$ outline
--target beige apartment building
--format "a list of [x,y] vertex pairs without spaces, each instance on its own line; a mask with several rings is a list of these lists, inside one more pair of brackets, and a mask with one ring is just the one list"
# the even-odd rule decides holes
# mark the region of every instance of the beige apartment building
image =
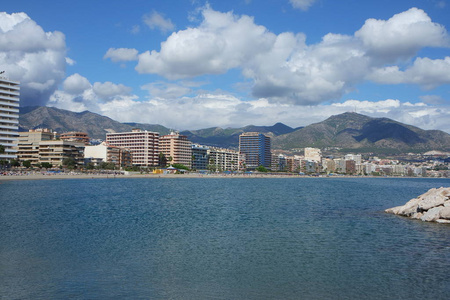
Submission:
[[19,115],[19,99],[20,91],[19,82],[9,80],[5,77],[0,77],[0,145],[2,145],[4,149],[4,153],[0,153],[0,160],[9,160],[17,158],[18,133]]
[[60,135],[60,139],[62,140],[73,141],[82,142],[87,145],[90,141],[90,139],[87,133],[83,132],[66,132],[68,133],[63,133]]
[[192,143],[188,140],[187,136],[181,135],[178,133],[173,132],[168,135],[162,136],[160,139],[160,151],[165,155],[168,160],[168,164],[181,164],[191,169],[192,165]]
[[39,163],[39,143],[42,141],[46,141],[55,139],[55,133],[50,129],[33,129],[26,132],[20,132],[19,135],[18,150],[17,155],[19,160],[24,161],[30,161],[32,165]]
[[134,129],[130,132],[114,133],[107,133],[106,138],[106,142],[110,145],[116,146],[130,150],[132,155],[132,164],[138,166],[157,166],[159,163],[159,133],[155,132],[145,131],[138,129]]
[[49,163],[53,166],[59,166],[63,165],[64,159],[69,158],[73,158],[78,166],[82,166],[84,163],[84,152],[85,144],[81,142],[76,142],[60,140],[49,140],[39,142],[39,163]]
[[308,147],[304,149],[304,153],[305,159],[306,160],[317,162],[321,162],[322,158],[321,150],[317,148],[312,148]]

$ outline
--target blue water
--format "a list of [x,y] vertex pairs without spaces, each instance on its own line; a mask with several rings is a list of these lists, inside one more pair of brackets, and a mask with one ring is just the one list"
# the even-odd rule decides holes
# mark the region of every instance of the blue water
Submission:
[[448,299],[450,292],[450,226],[412,220],[383,213],[384,209],[402,204],[433,187],[450,186],[450,179],[332,178],[246,179],[110,179],[79,180],[3,181],[0,185],[0,299]]

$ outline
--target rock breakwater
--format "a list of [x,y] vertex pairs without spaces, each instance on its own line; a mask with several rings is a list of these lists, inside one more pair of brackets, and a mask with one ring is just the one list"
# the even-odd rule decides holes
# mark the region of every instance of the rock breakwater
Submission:
[[408,217],[415,219],[419,219],[423,221],[443,223],[447,223],[450,224],[450,188],[441,187],[437,189],[435,188],[431,189],[418,197],[410,200],[404,205],[386,209],[385,212]]

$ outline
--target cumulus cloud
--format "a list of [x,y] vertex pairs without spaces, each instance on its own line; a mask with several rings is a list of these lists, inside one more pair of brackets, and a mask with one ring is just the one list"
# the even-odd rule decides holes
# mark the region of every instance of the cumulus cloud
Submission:
[[415,60],[413,65],[404,71],[401,71],[398,66],[390,66],[376,70],[367,77],[376,82],[386,84],[397,84],[401,83],[421,85],[424,89],[429,90],[444,84],[450,84],[450,57],[446,57],[445,59],[438,59],[434,60],[427,58],[418,58]]
[[398,59],[409,58],[415,55],[417,51],[424,47],[438,47],[449,46],[449,40],[446,29],[442,25],[432,22],[430,17],[422,10],[417,8],[412,8],[407,11],[395,15],[388,20],[384,20],[368,19],[360,30],[355,33],[355,37],[361,40],[366,49],[368,54],[380,59],[384,62],[392,63],[397,61]]
[[145,74],[157,74],[172,80],[195,77],[207,74],[222,74],[232,69],[239,69],[244,77],[252,82],[252,93],[255,98],[266,98],[273,102],[313,105],[332,100],[337,100],[345,94],[355,89],[358,84],[368,79],[376,82],[393,84],[404,83],[419,84],[427,90],[448,83],[447,58],[433,60],[426,58],[417,58],[409,69],[407,65],[422,47],[445,47],[449,45],[449,37],[444,27],[431,21],[428,15],[422,10],[414,8],[396,15],[388,20],[369,19],[354,35],[326,34],[318,44],[307,45],[305,34],[285,32],[276,35],[263,26],[257,25],[251,17],[245,15],[237,16],[231,12],[221,13],[207,6],[201,10],[202,20],[199,26],[172,33],[166,41],[162,43],[160,51],[147,51],[138,55],[137,72]]
[[152,13],[144,15],[143,17],[143,21],[150,29],[155,30],[153,29],[158,29],[163,33],[174,30],[175,26],[170,19],[164,18],[164,16],[156,11],[153,11]]
[[128,48],[109,48],[103,58],[106,59],[111,59],[111,61],[115,62],[128,61],[132,61],[137,60],[138,51],[136,49]]
[[300,9],[304,11],[308,10],[316,1],[317,0],[289,0],[289,1],[294,8],[296,8]]
[[25,13],[18,13],[8,14],[4,12],[0,12],[0,64],[8,77],[21,82],[21,106],[34,105],[44,105],[63,79],[65,75],[66,61],[66,52],[65,37],[63,33],[57,31],[51,32],[46,32]]
[[[131,88],[120,84],[115,84],[111,82],[96,82],[91,84],[88,79],[77,73],[68,77],[63,83],[63,89],[55,91],[51,96],[47,106],[53,106],[73,111],[80,111],[89,110],[89,111],[101,113],[100,106],[104,103],[110,102],[119,103],[122,101],[135,100],[139,97],[131,94]],[[120,110],[120,104],[116,108]]]

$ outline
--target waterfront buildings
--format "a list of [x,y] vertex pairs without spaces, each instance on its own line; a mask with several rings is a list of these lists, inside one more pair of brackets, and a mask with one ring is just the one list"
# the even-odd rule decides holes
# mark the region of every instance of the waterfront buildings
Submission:
[[203,170],[207,170],[209,161],[208,157],[208,153],[209,147],[201,145],[196,144],[192,144],[192,169],[198,171]]
[[239,137],[239,152],[245,155],[245,163],[247,169],[255,169],[260,166],[265,166],[263,167],[271,169],[271,141],[270,137],[258,132],[248,132],[242,133]]
[[112,163],[116,168],[131,167],[132,165],[132,155],[130,150],[116,146],[110,145],[105,142],[101,143],[101,144],[93,146],[86,146],[84,154],[85,161],[94,163],[96,165],[102,162],[108,163]]
[[46,141],[55,139],[55,133],[51,129],[47,129],[33,129],[26,132],[20,132],[19,135],[18,150],[17,155],[19,160],[24,161],[30,161],[31,164],[34,165],[39,163],[39,143],[42,141]]
[[85,144],[81,142],[77,142],[60,140],[49,140],[39,142],[39,163],[49,163],[53,166],[62,166],[66,158],[74,160],[76,165],[80,166],[84,165],[84,152]]
[[234,150],[214,147],[211,147],[208,152],[210,169],[213,171],[237,171],[241,169],[242,162],[244,158],[239,152]]
[[4,152],[0,154],[0,160],[7,160],[9,161],[17,158],[18,135],[19,113],[19,102],[20,90],[19,83],[0,76],[0,145],[4,147]]
[[134,129],[130,132],[114,133],[107,133],[106,138],[106,142],[110,145],[117,146],[123,148],[129,149],[132,154],[132,161],[133,165],[140,166],[157,166],[159,163],[159,133],[155,132],[145,131],[138,129]]
[[192,165],[192,143],[188,140],[187,136],[181,135],[175,132],[171,132],[169,135],[165,135],[160,138],[160,150],[165,156],[169,164],[181,164],[185,166],[190,169]]

